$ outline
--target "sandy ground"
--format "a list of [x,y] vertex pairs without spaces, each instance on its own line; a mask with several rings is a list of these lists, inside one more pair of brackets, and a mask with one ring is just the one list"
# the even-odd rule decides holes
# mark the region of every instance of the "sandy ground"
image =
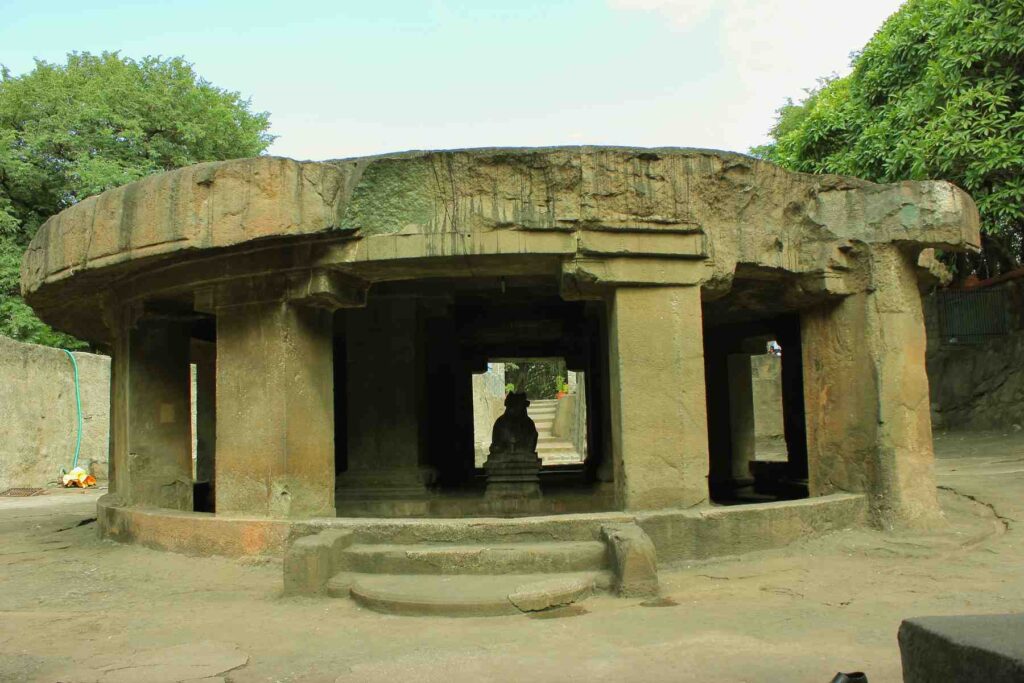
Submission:
[[946,434],[936,439],[941,502],[950,526],[938,533],[910,535],[863,531],[844,531],[782,550],[682,565],[661,572],[664,599],[658,606],[601,596],[575,606],[533,616],[469,619],[391,617],[364,610],[347,600],[282,598],[280,564],[175,555],[97,540],[93,519],[96,493],[57,493],[30,499],[0,499],[0,681],[146,680],[158,675],[127,667],[174,645],[185,648],[165,656],[183,660],[199,656],[188,648],[210,641],[248,661],[213,680],[338,682],[497,681],[789,681],[828,682],[836,671],[864,670],[872,683],[901,680],[896,630],[905,616],[1024,611],[1024,488],[1024,434]]

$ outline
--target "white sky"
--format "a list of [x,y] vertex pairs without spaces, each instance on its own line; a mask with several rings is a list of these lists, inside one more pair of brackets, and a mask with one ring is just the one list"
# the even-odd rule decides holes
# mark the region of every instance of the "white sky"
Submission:
[[902,0],[642,0],[314,0],[286,4],[276,0],[187,0],[158,4],[95,0],[91,2],[0,0],[0,61],[18,74],[31,68],[33,56],[59,62],[69,50],[119,50],[132,58],[150,54],[185,55],[209,81],[251,97],[255,109],[270,111],[276,140],[271,153],[298,158],[324,159],[417,148],[578,144],[709,147],[742,151],[764,141],[779,106],[831,72],[847,73],[850,53],[861,48]]

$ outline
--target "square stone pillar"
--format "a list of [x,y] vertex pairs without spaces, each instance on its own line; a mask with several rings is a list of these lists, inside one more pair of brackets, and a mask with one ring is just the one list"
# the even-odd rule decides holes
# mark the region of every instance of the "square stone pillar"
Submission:
[[217,514],[294,518],[335,515],[334,498],[335,461],[334,432],[333,312],[339,308],[365,306],[367,283],[325,268],[238,278],[196,292],[196,309],[216,315],[216,440],[215,485]]
[[903,524],[926,527],[939,519],[934,473],[928,382],[925,366],[926,336],[913,258],[893,245],[878,245],[865,255],[870,280],[868,289],[802,315],[802,345],[810,488],[811,495],[821,495],[837,491],[868,492],[877,523],[886,527]]
[[114,493],[127,505],[192,511],[192,482],[189,341],[189,329],[186,323],[156,318],[138,318],[135,313],[124,310],[120,316],[113,354],[111,396],[111,480]]
[[700,286],[666,286],[662,287],[617,287],[612,292],[609,322],[610,383],[615,479],[621,504],[628,510],[692,507],[708,499],[708,446]]
[[751,356],[747,354],[729,354],[727,361],[728,373],[729,413],[731,436],[731,477],[734,484],[743,485],[751,483],[752,479],[749,466],[756,454],[755,431],[755,421],[751,364]]
[[327,309],[303,306],[282,299],[217,307],[216,420],[217,448],[215,480],[217,514],[292,517],[334,516],[334,411],[332,313]]
[[348,470],[338,478],[339,495],[347,498],[416,496],[425,493],[425,478],[430,470],[421,461],[421,454],[426,435],[421,418],[426,412],[426,398],[422,395],[426,372],[419,328],[418,304],[415,299],[381,298],[373,300],[365,309],[347,311],[345,318],[348,387],[347,392]]
[[195,394],[196,466],[195,482],[207,482],[212,484],[214,480],[216,453],[216,348],[214,343],[192,339],[191,344],[191,361],[196,367]]

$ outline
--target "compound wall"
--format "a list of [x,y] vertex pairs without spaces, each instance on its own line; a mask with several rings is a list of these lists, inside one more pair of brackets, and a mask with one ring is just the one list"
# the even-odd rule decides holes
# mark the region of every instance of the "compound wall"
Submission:
[[[58,480],[60,469],[70,469],[74,454],[77,430],[77,416],[72,363],[66,354],[58,349],[23,343],[0,336],[0,491],[13,487],[43,487]],[[105,356],[76,352],[75,357],[79,365],[83,419],[83,436],[79,464],[101,479],[106,479],[109,427],[110,360]]]

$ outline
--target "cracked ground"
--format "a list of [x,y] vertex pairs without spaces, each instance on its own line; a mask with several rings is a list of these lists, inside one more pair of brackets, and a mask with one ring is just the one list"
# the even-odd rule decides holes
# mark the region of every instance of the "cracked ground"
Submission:
[[572,606],[528,616],[454,619],[385,616],[361,608],[348,600],[282,598],[279,562],[189,557],[96,540],[95,493],[60,492],[29,499],[0,499],[0,681],[131,681],[162,680],[351,682],[486,681],[701,681],[828,682],[837,671],[864,670],[873,683],[901,680],[896,633],[901,619],[917,615],[1024,612],[1024,433],[951,433],[936,437],[938,493],[949,526],[928,534],[849,530],[807,540],[784,549],[677,565],[661,570],[662,599],[647,602],[599,596]]

